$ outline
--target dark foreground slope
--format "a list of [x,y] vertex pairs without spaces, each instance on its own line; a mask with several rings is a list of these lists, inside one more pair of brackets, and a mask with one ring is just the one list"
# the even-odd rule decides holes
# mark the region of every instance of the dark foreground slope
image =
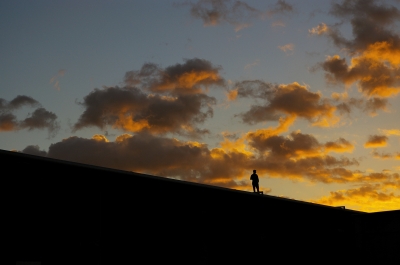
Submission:
[[398,211],[370,214],[275,197],[191,183],[56,160],[0,150],[0,159],[6,173],[1,175],[6,193],[6,219],[11,232],[10,240],[15,260],[40,261],[44,264],[237,264],[282,264],[304,261],[317,264],[348,261],[363,262],[375,259],[388,264],[395,264],[397,260],[400,216]]

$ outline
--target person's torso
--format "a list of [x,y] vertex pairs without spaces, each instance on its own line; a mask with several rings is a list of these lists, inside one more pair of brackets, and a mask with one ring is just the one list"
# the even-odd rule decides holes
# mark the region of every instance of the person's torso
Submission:
[[254,182],[258,182],[259,181],[258,176],[257,174],[253,173],[251,176],[251,180]]

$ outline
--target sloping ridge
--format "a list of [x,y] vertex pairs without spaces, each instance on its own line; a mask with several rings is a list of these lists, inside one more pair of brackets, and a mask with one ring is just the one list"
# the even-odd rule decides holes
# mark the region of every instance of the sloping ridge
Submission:
[[49,263],[72,262],[76,264],[115,264],[144,258],[149,263],[215,264],[259,262],[268,261],[271,257],[280,256],[280,263],[304,260],[304,253],[311,252],[331,256],[330,261],[339,257],[331,254],[338,249],[351,249],[351,254],[347,253],[347,259],[360,261],[367,249],[371,260],[371,243],[383,235],[379,242],[387,240],[386,248],[381,246],[375,257],[383,253],[389,262],[397,257],[390,254],[396,245],[393,235],[400,235],[395,225],[387,236],[388,225],[400,220],[398,211],[376,214],[367,214],[360,212],[267,195],[259,195],[247,192],[112,169],[0,150],[0,158],[11,184],[7,188],[9,197],[13,203],[9,203],[10,227],[14,227],[11,239],[14,245],[16,260],[38,260]]

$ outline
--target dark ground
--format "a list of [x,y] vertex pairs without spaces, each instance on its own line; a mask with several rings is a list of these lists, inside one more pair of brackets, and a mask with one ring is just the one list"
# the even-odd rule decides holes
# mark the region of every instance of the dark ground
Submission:
[[398,252],[400,248],[400,211],[385,212],[370,214],[265,195],[261,195],[151,176],[61,161],[0,150],[0,158],[7,174],[3,176],[3,187],[6,191],[6,219],[11,230],[10,242],[12,247],[14,264],[18,261],[39,261],[43,264],[250,264],[284,264],[305,262],[319,264],[330,264],[334,262],[368,263],[376,261],[380,264],[400,264]]

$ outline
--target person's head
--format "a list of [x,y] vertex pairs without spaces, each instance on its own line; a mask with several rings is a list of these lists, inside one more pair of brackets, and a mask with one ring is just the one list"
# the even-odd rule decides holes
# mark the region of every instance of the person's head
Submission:
[[253,173],[256,173],[256,170],[253,170]]

